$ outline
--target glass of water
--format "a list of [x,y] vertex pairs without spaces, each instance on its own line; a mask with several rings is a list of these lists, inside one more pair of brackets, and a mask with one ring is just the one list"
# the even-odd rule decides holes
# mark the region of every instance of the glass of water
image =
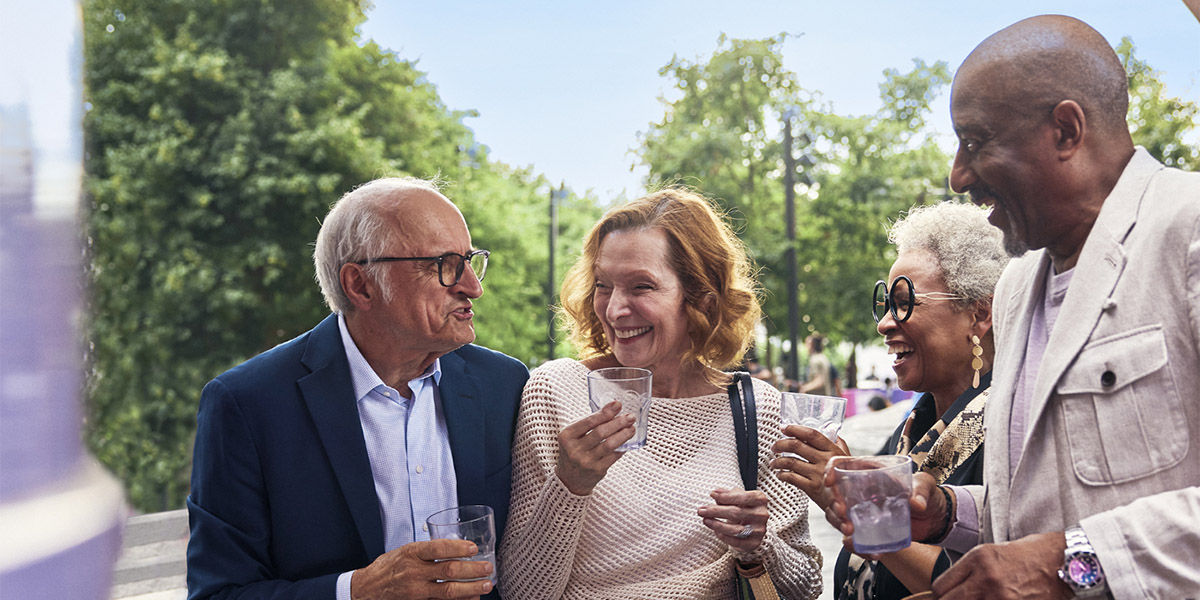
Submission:
[[463,559],[471,561],[488,561],[493,568],[489,578],[494,587],[498,582],[498,574],[495,558],[496,539],[493,508],[485,505],[466,505],[439,511],[429,516],[426,521],[429,531],[430,539],[459,539],[471,541],[477,545],[478,552],[475,556]]
[[646,369],[626,367],[601,368],[590,372],[587,377],[589,397],[589,404],[593,412],[599,411],[606,405],[615,400],[620,402],[622,408],[620,414],[629,414],[635,417],[635,436],[620,446],[617,450],[622,452],[643,447],[647,439],[647,418],[651,402],[652,372]]
[[852,538],[856,554],[879,554],[898,551],[911,545],[911,518],[909,500],[912,493],[913,467],[911,459],[903,454],[902,455],[834,458],[835,484],[845,501],[848,516],[854,527]]
[[831,441],[836,441],[839,432],[844,420],[846,405],[846,398],[789,392],[781,392],[781,421],[784,426],[795,424],[812,428],[822,432]]

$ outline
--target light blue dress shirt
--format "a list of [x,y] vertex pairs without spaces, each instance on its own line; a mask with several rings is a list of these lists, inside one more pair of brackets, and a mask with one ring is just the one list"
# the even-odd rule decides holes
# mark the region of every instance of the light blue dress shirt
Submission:
[[[370,366],[351,338],[343,315],[339,314],[338,323],[350,368],[354,391],[384,528],[385,552],[415,541],[430,540],[425,518],[434,513],[457,505],[457,488],[454,465],[438,386],[441,378],[440,359],[435,361],[422,375],[408,382],[412,397],[408,400],[382,381]],[[340,574],[337,583],[337,600],[349,600],[352,571]]]

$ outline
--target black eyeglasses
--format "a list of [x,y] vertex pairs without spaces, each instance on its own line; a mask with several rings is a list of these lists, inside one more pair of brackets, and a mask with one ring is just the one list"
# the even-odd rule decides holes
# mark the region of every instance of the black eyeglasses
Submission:
[[410,261],[427,261],[436,262],[438,266],[439,283],[445,287],[452,287],[460,281],[465,269],[469,265],[475,275],[480,282],[484,279],[490,252],[486,250],[474,250],[464,255],[451,252],[435,257],[383,257],[364,259],[354,261],[355,264],[363,265],[371,263],[399,262]]
[[916,293],[911,279],[906,276],[900,275],[892,282],[890,290],[887,282],[880,280],[875,285],[873,296],[872,311],[874,320],[878,323],[889,310],[895,322],[905,322],[911,315],[917,298],[930,301],[968,300],[963,296],[944,292]]

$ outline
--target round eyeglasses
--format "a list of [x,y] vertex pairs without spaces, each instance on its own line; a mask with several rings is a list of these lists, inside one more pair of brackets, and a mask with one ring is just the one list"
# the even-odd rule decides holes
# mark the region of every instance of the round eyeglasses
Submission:
[[965,296],[944,292],[916,293],[911,278],[901,275],[894,279],[889,289],[887,282],[881,280],[876,283],[873,294],[872,313],[874,319],[877,324],[889,310],[895,322],[904,322],[910,317],[917,299],[932,301],[968,300]]
[[383,257],[363,259],[354,261],[355,264],[363,265],[371,263],[399,262],[408,261],[428,261],[437,263],[439,282],[443,287],[451,287],[458,284],[468,264],[479,281],[484,279],[490,254],[489,250],[474,250],[464,254],[449,252],[436,257]]

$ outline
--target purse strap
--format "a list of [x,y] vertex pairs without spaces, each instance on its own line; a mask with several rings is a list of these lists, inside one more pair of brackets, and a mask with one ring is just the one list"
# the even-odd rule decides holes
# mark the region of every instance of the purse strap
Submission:
[[[737,371],[727,389],[734,423],[739,469],[745,490],[750,491],[757,488],[758,434],[756,410],[752,379],[748,373]],[[740,383],[740,395],[738,388]]]

